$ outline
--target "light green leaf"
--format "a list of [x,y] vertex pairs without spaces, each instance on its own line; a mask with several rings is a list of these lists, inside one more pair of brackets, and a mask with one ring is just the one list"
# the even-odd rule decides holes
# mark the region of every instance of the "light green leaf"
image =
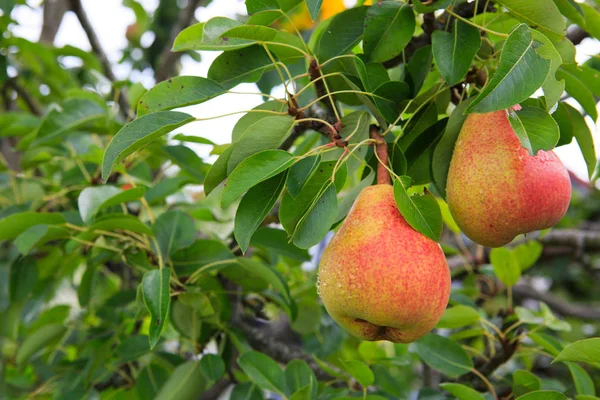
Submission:
[[565,82],[562,80],[558,81],[556,78],[556,72],[563,62],[563,59],[553,43],[545,36],[536,30],[532,30],[532,35],[533,39],[541,44],[536,50],[536,53],[540,56],[550,61],[550,67],[548,75],[542,86],[544,93],[544,99],[545,107],[547,111],[553,110],[563,94],[565,89]]
[[205,22],[195,24],[188,27],[181,31],[176,38],[173,47],[172,51],[196,50],[219,51],[223,50],[228,51],[242,48],[250,46],[253,42],[249,40],[239,39],[227,39],[220,37],[223,33],[236,26],[242,25],[239,21],[223,17],[215,17]]
[[203,393],[206,387],[207,383],[201,371],[200,363],[195,361],[190,361],[179,365],[170,375],[169,378],[161,388],[154,400],[192,400],[197,399],[199,393]]
[[566,346],[554,360],[553,362],[563,361],[568,361],[585,362],[591,364],[600,363],[600,337],[598,338],[593,338],[577,341]]
[[97,187],[88,187],[82,190],[78,198],[78,206],[79,212],[84,223],[89,224],[93,219],[99,210],[101,205],[107,200],[122,192],[121,190],[113,186],[99,186]]
[[60,339],[66,332],[67,328],[62,325],[56,324],[49,324],[40,328],[33,333],[27,336],[23,343],[19,347],[16,356],[16,361],[17,365],[22,365],[38,352],[44,348]]
[[322,4],[323,0],[304,0],[310,14],[312,21],[315,21],[319,16],[320,9]]
[[598,118],[598,114],[596,108],[596,102],[592,91],[589,85],[583,82],[577,74],[573,73],[573,71],[562,67],[557,70],[556,77],[559,79],[564,79],[567,93],[571,95],[583,108],[595,122]]
[[292,235],[293,242],[297,247],[307,249],[319,243],[330,229],[335,220],[338,205],[337,201],[335,184],[330,183],[322,192],[315,197],[300,219]]
[[17,248],[20,254],[24,255],[28,253],[33,249],[36,245],[48,232],[49,226],[45,224],[39,224],[31,227],[26,230],[17,236],[15,240],[14,239],[14,244]]
[[124,126],[112,139],[105,151],[102,166],[102,180],[106,182],[114,166],[126,157],[165,134],[194,120],[195,118],[185,113],[170,111],[163,111],[146,115],[139,118]]
[[232,132],[232,142],[238,141],[243,135],[253,124],[262,119],[273,116],[273,114],[267,111],[276,112],[287,112],[287,104],[274,100],[265,102],[254,108],[239,119],[235,125]]
[[194,222],[189,215],[182,211],[177,210],[175,211],[169,211],[162,214],[157,218],[152,226],[152,230],[154,233],[158,247],[156,250],[165,260],[169,258],[171,254],[180,249],[190,246],[196,240],[196,231]]
[[12,240],[33,226],[41,224],[52,225],[58,225],[66,222],[65,218],[61,214],[55,213],[30,212],[25,212],[13,214],[0,220],[0,241],[5,240]]
[[[594,173],[596,166],[597,159],[596,158],[595,147],[592,133],[589,127],[581,113],[567,103],[559,103],[559,110],[553,114],[560,127],[561,135],[565,134],[567,136],[575,137],[586,164],[588,172],[590,178]],[[560,115],[558,111],[561,111]]]
[[354,378],[355,378],[358,383],[364,387],[368,387],[374,383],[375,377],[372,371],[367,364],[361,361],[355,360],[348,361],[342,361],[345,370]]
[[526,370],[518,370],[513,373],[513,392],[516,397],[520,396],[532,391],[541,390],[541,381],[537,376],[530,372]]
[[517,259],[512,251],[503,247],[491,249],[490,260],[496,275],[506,286],[515,286],[521,275],[521,270]]
[[572,362],[567,362],[567,365],[571,373],[578,395],[586,395],[595,396],[596,392],[594,382],[590,376],[584,368],[577,364]]
[[213,354],[204,354],[200,360],[200,369],[205,377],[209,380],[215,381],[219,379],[224,375],[226,368],[225,364],[223,360],[220,356]]
[[316,397],[318,388],[317,379],[313,371],[304,360],[295,359],[288,363],[285,369],[286,389],[287,396],[290,396],[308,385],[311,385],[311,393],[312,398]]
[[524,395],[517,398],[517,400],[566,400],[567,398],[565,395],[559,392],[548,390],[542,390],[530,392]]
[[534,265],[537,261],[541,255],[543,250],[543,246],[540,242],[536,241],[529,241],[529,242],[521,244],[513,248],[513,252],[519,263],[521,271],[528,269]]
[[479,313],[473,308],[468,306],[462,305],[458,305],[449,308],[445,311],[441,319],[436,326],[438,328],[448,328],[452,329],[466,326],[471,325],[479,321],[480,317]]

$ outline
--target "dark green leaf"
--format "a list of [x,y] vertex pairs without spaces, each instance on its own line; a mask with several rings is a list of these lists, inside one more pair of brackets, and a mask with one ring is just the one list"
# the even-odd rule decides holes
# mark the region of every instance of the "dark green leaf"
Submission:
[[136,381],[136,386],[135,388],[139,398],[144,399],[155,398],[161,388],[169,378],[170,372],[167,368],[153,363],[146,366],[139,374]]
[[139,117],[154,112],[167,110],[201,103],[217,96],[225,92],[225,89],[219,84],[213,80],[201,77],[191,76],[178,76],[159,83],[143,95],[138,104],[137,111]]
[[312,20],[315,21],[319,16],[320,9],[322,4],[323,0],[304,0],[309,11]]
[[424,362],[432,368],[450,377],[457,377],[469,372],[473,367],[473,363],[467,354],[457,342],[441,336],[433,334],[429,334],[414,343],[414,347],[417,354]]
[[433,176],[436,187],[440,192],[443,198],[446,198],[446,181],[455,144],[463,124],[466,118],[464,111],[472,100],[470,99],[460,103],[452,112],[449,119],[442,137],[436,146],[433,154],[432,165]]
[[212,166],[207,175],[204,182],[204,190],[207,195],[211,193],[217,186],[227,178],[227,165],[233,151],[233,146],[228,146],[225,150],[219,157]]
[[265,71],[274,68],[274,64],[262,46],[258,45],[254,45],[242,49],[227,51],[218,56],[212,63],[208,72],[208,78],[220,83],[226,89],[230,89],[239,84],[245,82],[257,82]]
[[422,195],[418,194],[410,196],[408,192],[410,185],[410,178],[405,176],[398,180],[394,180],[394,198],[402,215],[411,227],[426,236],[435,241],[440,241],[443,224],[442,215],[438,204],[435,198],[431,193],[427,192]]
[[509,121],[521,143],[522,147],[528,150],[531,155],[537,155],[538,151],[542,150],[547,151],[552,150],[558,142],[560,134],[558,125],[552,117],[544,110],[540,108],[525,106],[519,111],[509,111]]
[[402,110],[401,103],[404,100],[408,98],[410,91],[410,87],[405,82],[392,81],[384,83],[375,89],[373,93],[373,100],[377,107],[388,123],[392,123],[396,122]]
[[516,397],[517,397],[532,391],[536,391],[541,389],[541,382],[539,378],[532,373],[528,371],[524,370],[518,370],[513,373],[513,391]]
[[152,318],[150,325],[150,333],[149,337],[151,350],[155,347],[167,323],[167,319],[170,303],[170,268],[164,268],[160,270],[152,270],[145,273],[141,284],[144,302]]
[[411,89],[413,98],[417,95],[422,87],[426,77],[429,72],[433,57],[432,52],[432,47],[428,45],[417,49],[407,65],[408,76],[407,77],[407,82]]
[[313,371],[304,360],[294,359],[285,367],[286,394],[290,396],[308,385],[311,385],[312,398],[316,397],[317,391],[317,379]]
[[178,251],[172,255],[173,264],[178,276],[188,276],[203,266],[214,262],[232,259],[233,257],[232,253],[224,243],[218,240],[201,239],[196,241],[190,246]]
[[287,112],[287,105],[288,104],[273,100],[260,104],[259,106],[255,107],[249,112],[242,116],[235,125],[232,132],[232,142],[237,142],[252,125],[261,119],[273,116],[273,113],[265,112],[262,111],[281,112]]
[[194,222],[190,216],[182,211],[169,211],[160,215],[152,225],[152,229],[156,238],[157,246],[157,252],[162,256],[164,260],[168,259],[170,255],[180,249],[190,246],[196,240],[196,231]]
[[221,207],[224,209],[228,208],[237,198],[254,186],[271,178],[274,177],[284,171],[292,165],[294,158],[290,153],[282,150],[267,150],[254,154],[244,160],[236,166],[229,176],[221,195]]
[[416,10],[420,13],[430,13],[436,10],[440,9],[445,8],[452,4],[453,0],[435,0],[430,3],[429,1],[418,0],[414,0],[414,5]]
[[572,72],[562,67],[557,70],[556,77],[559,79],[564,79],[567,93],[571,95],[584,109],[592,118],[595,122],[597,120],[598,116],[596,108],[596,101],[589,85],[585,83],[576,75]]
[[200,363],[195,361],[189,361],[178,366],[171,374],[169,378],[162,387],[155,400],[192,400],[197,399],[199,393],[203,393],[207,383],[201,371]]
[[231,393],[230,400],[264,400],[262,389],[261,391],[256,385],[251,382],[245,382],[235,386]]
[[277,176],[275,176],[253,187],[242,199],[236,213],[235,220],[234,235],[241,249],[245,254],[253,234],[270,212],[275,205],[283,190],[286,178],[286,173],[281,173]]
[[280,229],[261,227],[253,234],[251,241],[251,245],[257,247],[261,247],[278,254],[298,260],[303,261],[309,261],[310,257],[306,250],[298,248],[289,242],[286,232]]
[[315,47],[315,52],[321,63],[333,57],[344,54],[352,49],[362,38],[364,27],[364,20],[367,9],[365,6],[352,8],[337,14],[329,21],[327,27],[321,34]]
[[250,351],[241,355],[237,361],[239,366],[249,379],[261,388],[267,390],[284,395],[285,393],[285,377],[283,372],[277,363],[272,359],[266,355],[255,351]]
[[171,111],[162,111],[155,113],[146,115],[139,118],[124,126],[113,138],[105,151],[102,166],[102,179],[106,181],[115,165],[131,154],[165,134],[194,120],[194,117],[184,113]]
[[517,398],[517,400],[565,400],[568,398],[563,394],[557,391],[545,390],[536,391],[530,392],[524,395]]
[[553,2],[542,0],[498,0],[499,3],[506,7],[509,11],[516,19],[526,23],[532,28],[539,30],[553,40],[559,40],[566,35],[566,29],[565,22],[558,9]]
[[17,248],[20,254],[24,255],[30,252],[36,245],[48,232],[49,226],[45,224],[38,224],[40,225],[35,225],[29,228],[23,232],[14,240],[14,244]]
[[582,153],[587,166],[588,173],[590,177],[594,174],[594,170],[596,165],[596,160],[595,147],[592,134],[589,127],[581,113],[571,106],[566,103],[559,103],[559,108],[553,115],[559,125],[561,132],[561,141],[563,135],[570,137],[575,137]]
[[482,394],[471,388],[462,384],[454,383],[443,383],[439,385],[446,391],[459,400],[485,400],[485,398]]
[[38,352],[44,348],[60,339],[66,332],[67,328],[62,325],[56,324],[50,324],[42,327],[27,337],[23,343],[19,347],[16,356],[16,361],[17,365],[22,365]]
[[316,170],[321,162],[321,155],[316,155],[303,158],[290,167],[287,175],[286,186],[287,193],[289,193],[292,197],[296,197],[300,192],[306,183]]
[[480,317],[479,313],[473,308],[468,306],[462,305],[458,305],[446,309],[443,316],[436,326],[438,328],[446,328],[453,329],[462,327],[474,324],[479,321]]
[[369,7],[364,22],[364,32],[363,47],[366,58],[370,61],[386,61],[394,57],[400,53],[408,43],[414,33],[415,27],[415,17],[411,8],[406,4],[398,2],[381,2]]
[[320,242],[330,229],[335,220],[338,206],[335,186],[332,182],[321,192],[315,197],[300,219],[292,235],[293,243],[298,247],[307,249],[315,245]]
[[432,45],[433,55],[442,75],[450,87],[462,80],[470,69],[473,60],[480,48],[480,33],[478,29],[468,24],[457,19],[455,22],[452,32],[436,31],[432,34]]
[[550,61],[543,58],[536,53],[535,46],[530,29],[525,24],[521,24],[513,30],[504,45],[496,72],[490,81],[483,90],[467,108],[466,113],[475,112],[481,113],[494,111],[508,108],[523,101],[533,94],[545,81],[550,69]]
[[219,379],[224,375],[226,367],[223,360],[220,356],[213,354],[205,354],[200,360],[200,368],[204,376],[209,380],[215,381]]

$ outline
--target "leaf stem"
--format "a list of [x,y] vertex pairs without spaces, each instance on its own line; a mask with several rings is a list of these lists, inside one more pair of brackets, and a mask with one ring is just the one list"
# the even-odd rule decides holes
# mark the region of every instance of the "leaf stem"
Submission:
[[504,33],[494,31],[485,27],[479,25],[457,14],[450,10],[450,8],[447,8],[446,11],[448,14],[468,24],[493,35],[505,38],[508,38],[509,35]]
[[477,375],[485,384],[488,388],[491,393],[496,400],[498,399],[498,397],[495,391],[493,386],[489,380],[475,368],[472,369],[473,374]]

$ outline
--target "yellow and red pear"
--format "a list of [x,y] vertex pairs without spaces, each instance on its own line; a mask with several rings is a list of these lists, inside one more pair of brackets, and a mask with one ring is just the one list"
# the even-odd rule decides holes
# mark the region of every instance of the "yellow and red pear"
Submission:
[[475,242],[488,247],[498,247],[509,243],[519,234],[545,229],[554,226],[566,213],[571,197],[571,185],[568,172],[554,152],[541,150],[535,155],[531,155],[521,144],[509,121],[507,111],[502,110],[494,112],[468,115],[458,136],[451,162],[446,187],[449,208],[457,224],[466,235]]
[[360,193],[347,217],[323,253],[319,268],[319,290],[322,301],[331,317],[349,333],[366,340],[386,340],[402,343],[412,342],[428,333],[439,321],[448,303],[451,282],[449,269],[444,255],[438,243],[428,238],[412,228],[401,215],[395,203],[392,186],[388,184],[380,184],[366,188]]

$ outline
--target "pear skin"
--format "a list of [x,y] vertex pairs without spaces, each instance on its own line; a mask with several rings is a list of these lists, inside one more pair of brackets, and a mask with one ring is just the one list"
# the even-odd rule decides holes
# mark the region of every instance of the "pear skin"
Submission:
[[387,340],[400,343],[409,343],[425,335],[437,324],[445,310],[449,299],[451,280],[447,262],[439,244],[413,229],[400,214],[394,199],[392,186],[388,184],[379,184],[366,188],[360,193],[347,217],[323,253],[319,268],[319,293],[328,312],[335,321],[351,334],[366,340]]
[[571,185],[568,171],[554,152],[541,150],[533,156],[522,146],[508,119],[506,111],[501,110],[495,112],[480,114],[468,114],[456,142],[447,180],[447,199],[450,210],[457,224],[466,235],[475,242],[488,247],[499,247],[509,243],[519,234],[545,229],[554,226],[566,213],[571,197]]

